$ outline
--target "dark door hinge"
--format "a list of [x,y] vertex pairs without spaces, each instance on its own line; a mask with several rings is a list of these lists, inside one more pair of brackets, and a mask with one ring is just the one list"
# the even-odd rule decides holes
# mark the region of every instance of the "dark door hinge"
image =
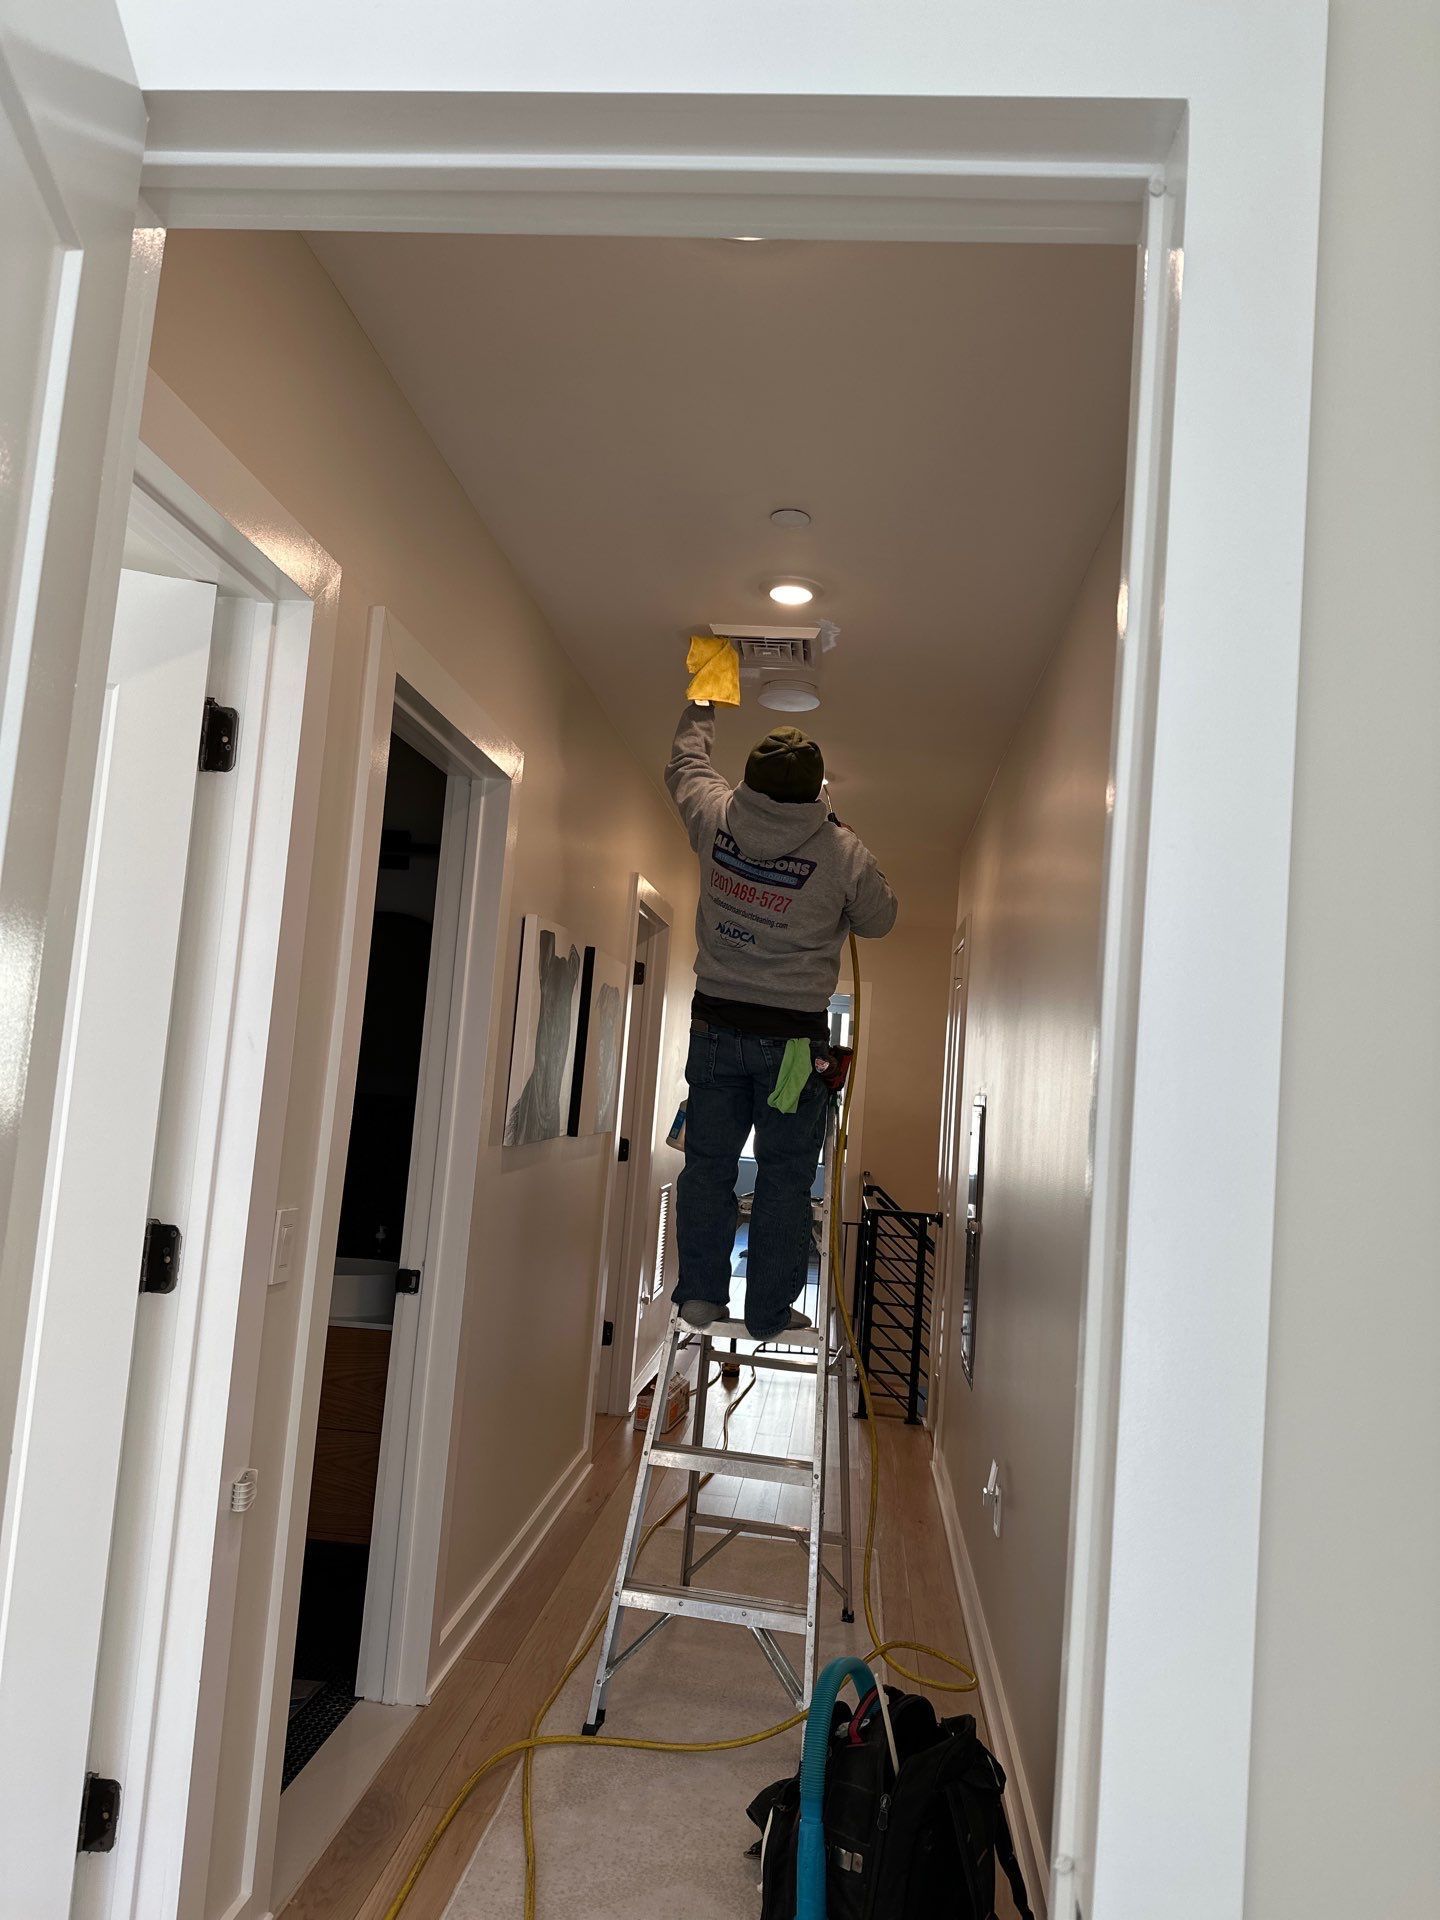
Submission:
[[238,733],[238,709],[223,706],[207,695],[203,709],[198,763],[200,772],[232,772],[236,763],[236,745]]
[[630,1142],[628,1138],[621,1136],[618,1141],[617,1152],[617,1161],[621,1163],[629,1162],[630,1156]]
[[117,1780],[87,1772],[82,1792],[77,1847],[77,1853],[105,1853],[114,1848],[122,1788]]
[[413,1268],[398,1268],[396,1275],[396,1294],[416,1295],[420,1292],[422,1270]]
[[646,962],[637,960],[634,965],[633,984],[637,986],[645,984],[646,976]]
[[142,1248],[140,1291],[146,1294],[167,1294],[173,1292],[177,1284],[182,1237],[178,1226],[152,1219],[147,1222]]
[[614,1335],[614,1324],[612,1320],[607,1319],[603,1321],[602,1334],[602,1347],[608,1347],[613,1345]]

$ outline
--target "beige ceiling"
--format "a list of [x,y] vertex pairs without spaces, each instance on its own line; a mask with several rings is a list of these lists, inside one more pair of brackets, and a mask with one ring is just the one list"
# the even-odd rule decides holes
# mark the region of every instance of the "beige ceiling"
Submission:
[[[1128,248],[327,234],[311,243],[423,422],[625,739],[658,773],[683,693],[684,635],[710,621],[757,622],[777,615],[764,587],[790,570],[823,583],[813,609],[843,629],[822,670],[823,706],[806,721],[826,750],[839,806],[919,909],[948,912],[960,848],[1123,486],[1134,260]],[[747,745],[776,720],[748,701],[721,720],[721,764],[738,779]],[[802,533],[772,528],[771,509],[801,505],[813,519]]]

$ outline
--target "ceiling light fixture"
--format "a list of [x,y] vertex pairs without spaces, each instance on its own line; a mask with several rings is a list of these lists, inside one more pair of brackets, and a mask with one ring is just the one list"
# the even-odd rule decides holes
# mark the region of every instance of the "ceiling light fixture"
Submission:
[[798,529],[810,526],[811,516],[806,510],[796,507],[781,507],[772,511],[769,516],[771,524],[778,527]]
[[768,680],[758,691],[759,704],[768,709],[783,712],[802,712],[814,710],[821,704],[818,688],[814,681],[789,677]]
[[740,234],[726,237],[734,243],[759,243],[764,237],[754,234]]
[[813,591],[809,586],[793,581],[781,581],[769,588],[769,597],[779,604],[786,606],[801,606],[809,603],[814,597]]

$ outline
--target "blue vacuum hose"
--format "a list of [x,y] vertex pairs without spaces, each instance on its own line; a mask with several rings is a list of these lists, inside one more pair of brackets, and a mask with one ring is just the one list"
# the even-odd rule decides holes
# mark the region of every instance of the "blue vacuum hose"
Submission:
[[797,1852],[797,1920],[826,1920],[826,1861],[823,1808],[826,1763],[834,1705],[847,1678],[853,1680],[860,1698],[878,1685],[868,1664],[857,1656],[839,1656],[829,1661],[818,1676],[809,1709],[803,1744],[800,1777],[800,1822]]

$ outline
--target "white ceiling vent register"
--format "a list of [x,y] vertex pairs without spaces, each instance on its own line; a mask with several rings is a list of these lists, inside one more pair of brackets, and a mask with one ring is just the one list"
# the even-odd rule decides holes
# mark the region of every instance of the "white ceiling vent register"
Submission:
[[758,625],[711,623],[712,634],[733,639],[738,646],[742,673],[797,672],[812,675],[822,655],[833,648],[839,636],[839,629],[830,621],[815,625]]
[[819,707],[821,700],[818,668],[822,656],[834,647],[841,631],[833,622],[823,621],[816,625],[755,625],[711,623],[711,634],[732,639],[739,648],[741,679],[759,680],[758,700],[762,706],[784,712],[803,712]]

